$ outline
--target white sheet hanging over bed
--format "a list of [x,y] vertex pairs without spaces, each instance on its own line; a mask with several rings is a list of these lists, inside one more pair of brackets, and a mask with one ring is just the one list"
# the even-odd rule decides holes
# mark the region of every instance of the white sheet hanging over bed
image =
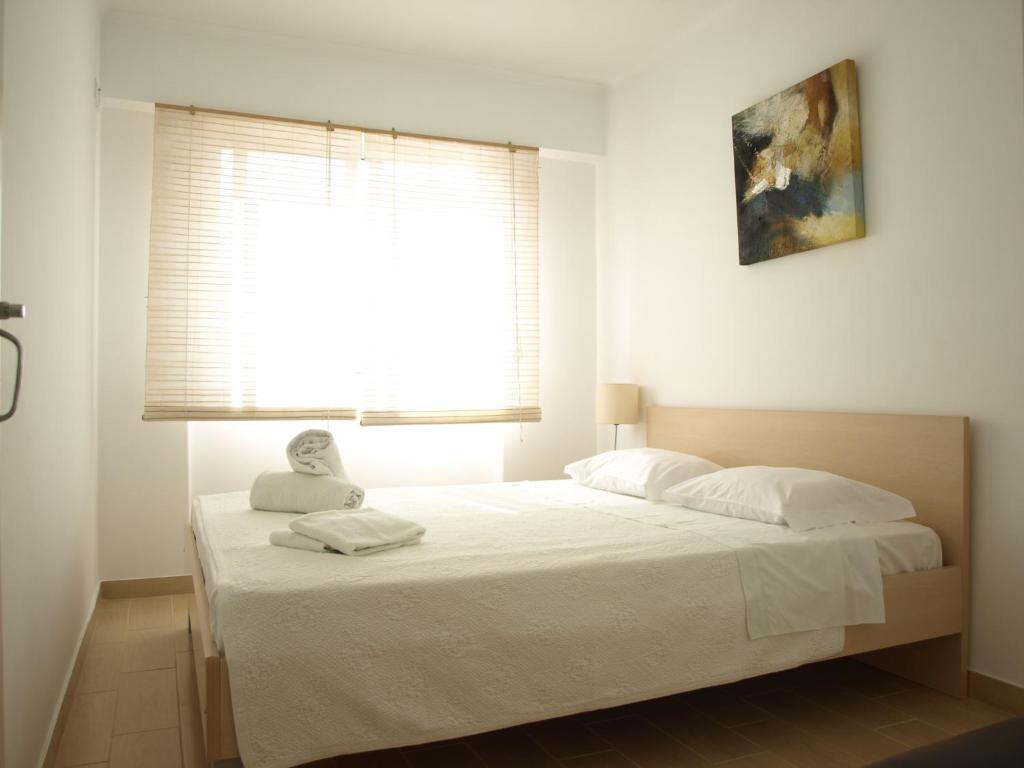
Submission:
[[[556,481],[479,486],[369,490],[366,503],[420,523],[429,531],[421,544],[364,558],[327,557],[268,545],[268,536],[288,515],[249,511],[245,493],[200,498],[192,515],[209,592],[214,636],[227,656],[239,747],[246,768],[279,768],[328,756],[447,738],[721,683],[794,666],[840,652],[844,633],[838,626],[750,640],[747,607],[752,599],[782,607],[782,620],[822,625],[823,616],[785,598],[787,569],[777,569],[770,539],[788,535],[787,529],[721,518]],[[878,578],[878,555],[873,556],[874,574],[853,581],[858,600],[847,601],[848,579],[824,620],[848,617],[847,609],[871,609],[871,586]],[[838,534],[820,547],[805,533],[808,563],[838,539],[857,543],[837,545],[864,569],[864,553],[875,547],[873,536],[857,531]],[[805,582],[836,590],[835,567]],[[770,631],[778,630],[779,610],[754,622]],[[759,595],[751,593],[760,568]],[[788,556],[802,549],[793,539]]]

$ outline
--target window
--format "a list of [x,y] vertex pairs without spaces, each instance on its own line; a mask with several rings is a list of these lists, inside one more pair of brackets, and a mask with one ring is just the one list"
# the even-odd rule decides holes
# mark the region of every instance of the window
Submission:
[[158,106],[156,116],[147,339],[145,419],[352,418],[361,410],[363,424],[539,421],[538,160],[535,150]]

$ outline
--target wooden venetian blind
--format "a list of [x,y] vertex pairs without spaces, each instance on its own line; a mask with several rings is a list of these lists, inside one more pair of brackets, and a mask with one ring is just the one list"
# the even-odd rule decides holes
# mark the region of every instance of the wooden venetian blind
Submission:
[[353,418],[360,407],[364,424],[540,420],[537,151],[249,116],[157,107],[156,116],[145,410],[145,419]]
[[372,284],[379,296],[381,311],[374,314],[374,346],[368,350],[362,424],[539,421],[539,341],[537,152],[399,136],[366,135],[365,155],[369,170],[366,187],[380,218],[382,249]]

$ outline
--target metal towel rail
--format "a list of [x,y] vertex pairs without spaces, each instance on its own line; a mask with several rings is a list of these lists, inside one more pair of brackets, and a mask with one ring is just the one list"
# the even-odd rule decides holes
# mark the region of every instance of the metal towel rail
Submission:
[[[16,412],[21,385],[23,362],[23,350],[20,341],[12,334],[0,328],[0,338],[9,340],[14,346],[16,351],[15,380],[13,395],[9,409],[5,412],[0,413],[0,423],[10,419]],[[27,315],[25,305],[5,302],[0,302],[0,320],[23,318]]]

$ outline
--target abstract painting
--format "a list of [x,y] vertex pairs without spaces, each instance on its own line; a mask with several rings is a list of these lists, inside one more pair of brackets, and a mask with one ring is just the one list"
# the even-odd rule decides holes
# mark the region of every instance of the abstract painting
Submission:
[[732,121],[740,264],[751,264],[864,236],[863,200],[856,72],[853,60],[845,60],[733,116]]

